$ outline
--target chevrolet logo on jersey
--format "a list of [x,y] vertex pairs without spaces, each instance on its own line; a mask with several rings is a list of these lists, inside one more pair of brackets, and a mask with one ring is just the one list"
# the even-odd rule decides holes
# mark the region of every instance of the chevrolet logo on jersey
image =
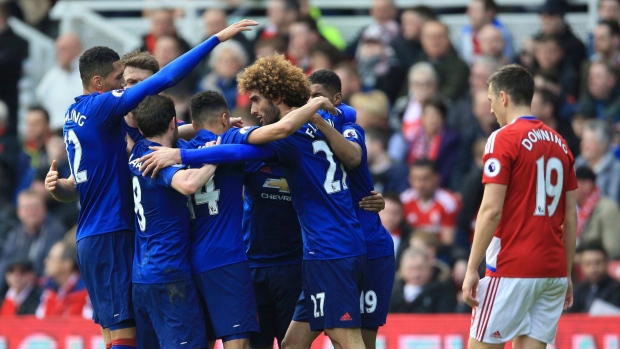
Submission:
[[287,179],[282,178],[276,179],[268,178],[265,182],[263,186],[263,187],[270,188],[279,189],[279,192],[284,193],[290,193],[289,186],[286,180]]

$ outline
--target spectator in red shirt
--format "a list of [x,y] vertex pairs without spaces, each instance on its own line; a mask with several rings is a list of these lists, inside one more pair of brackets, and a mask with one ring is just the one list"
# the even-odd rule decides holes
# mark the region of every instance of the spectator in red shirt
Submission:
[[454,242],[456,226],[456,218],[460,207],[460,203],[457,197],[452,193],[446,190],[439,188],[439,181],[440,177],[434,162],[427,159],[418,159],[410,168],[409,179],[411,188],[402,193],[400,197],[403,204],[403,208],[405,219],[409,225],[416,229],[420,229],[439,234],[442,243],[448,245]]
[[40,304],[36,312],[37,317],[42,318],[52,316],[83,316],[90,313],[89,309],[88,294],[79,271],[76,258],[77,258],[75,246],[65,241],[60,241],[53,246],[45,260],[45,274],[47,279]]

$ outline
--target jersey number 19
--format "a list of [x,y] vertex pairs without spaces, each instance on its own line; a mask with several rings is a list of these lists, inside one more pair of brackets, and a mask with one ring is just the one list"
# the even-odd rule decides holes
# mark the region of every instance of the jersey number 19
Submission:
[[[543,155],[536,162],[537,171],[536,186],[536,206],[534,216],[544,216],[548,213],[549,217],[553,216],[556,211],[563,189],[563,169],[562,162],[558,158],[552,157],[545,163],[545,159]],[[555,184],[551,182],[552,174],[555,170],[557,174],[557,179]],[[547,205],[547,196],[552,198],[551,204]]]

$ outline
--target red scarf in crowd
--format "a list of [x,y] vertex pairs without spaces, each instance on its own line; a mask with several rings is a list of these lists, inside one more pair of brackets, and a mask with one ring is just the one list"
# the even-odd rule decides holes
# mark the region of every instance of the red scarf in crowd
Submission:
[[417,133],[414,139],[411,143],[410,149],[407,158],[407,163],[410,164],[414,163],[418,159],[426,158],[434,161],[437,157],[442,139],[442,133],[444,132],[439,132],[430,139],[425,133],[423,128],[420,128]]
[[595,208],[600,198],[600,192],[597,187],[589,196],[583,205],[584,206],[578,207],[578,217],[577,232],[577,236],[580,237],[586,224]]

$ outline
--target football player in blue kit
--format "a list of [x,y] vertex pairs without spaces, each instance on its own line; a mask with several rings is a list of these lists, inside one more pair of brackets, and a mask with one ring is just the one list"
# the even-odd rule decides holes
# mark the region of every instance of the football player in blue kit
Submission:
[[207,348],[208,344],[205,329],[205,322],[189,259],[190,245],[190,212],[187,206],[187,195],[191,195],[204,186],[215,171],[215,165],[206,165],[192,170],[181,166],[173,166],[160,171],[156,177],[142,176],[139,171],[140,163],[136,160],[150,151],[149,146],[171,146],[178,141],[178,129],[173,101],[167,97],[156,95],[147,97],[137,108],[135,114],[139,128],[145,138],[134,145],[128,162],[132,179],[135,219],[136,243],[132,274],[133,288],[132,292],[137,332],[137,346],[141,348]]
[[[192,269],[196,283],[205,305],[207,328],[207,337],[211,340],[222,339],[225,348],[242,348],[247,347],[250,332],[259,332],[256,305],[249,265],[243,243],[242,223],[243,207],[243,181],[245,164],[241,163],[220,165],[214,175],[200,191],[193,195],[191,206],[194,218],[191,224],[192,239],[191,258]],[[330,108],[331,104],[326,99],[324,104],[319,103],[295,110],[280,121],[250,133],[248,128],[231,128],[227,104],[222,95],[213,91],[204,91],[193,96],[189,104],[194,126],[198,130],[195,138],[189,142],[185,148],[192,149],[202,148],[206,142],[214,141],[220,137],[222,144],[247,143],[249,138],[256,143],[265,143],[284,138],[296,131],[310,119],[320,107]],[[144,163],[145,173],[151,172],[148,164]]]
[[127,90],[120,89],[124,83],[122,76],[123,68],[118,54],[109,48],[98,46],[85,51],[80,58],[79,67],[85,94],[76,98],[76,102],[67,110],[64,131],[64,136],[72,175],[66,179],[59,179],[56,171],[50,171],[46,179],[46,188],[58,201],[73,201],[79,198],[81,207],[76,234],[78,261],[93,306],[95,322],[101,325],[106,346],[116,349],[135,348],[135,323],[131,299],[131,268],[134,250],[134,218],[132,214],[131,182],[127,159],[126,143],[121,121],[126,114],[137,106],[146,96],[155,94],[177,83],[190,72],[219,42],[227,40],[242,31],[250,30],[257,22],[245,20],[228,27],[169,64],[156,74]]
[[[363,288],[360,298],[360,310],[362,314],[362,334],[366,349],[374,349],[378,328],[385,324],[387,316],[395,273],[395,262],[393,241],[389,233],[382,225],[378,214],[356,207],[356,213],[361,225],[366,242],[367,254],[366,268]],[[359,125],[350,123],[345,125],[341,134],[321,118],[315,116],[312,121],[324,135],[334,153],[345,165],[349,169],[350,191],[354,202],[362,200],[367,193],[374,189],[368,166],[364,131]],[[355,112],[352,108],[341,103],[341,81],[337,74],[328,70],[320,70],[311,74],[309,78],[311,85],[312,97],[327,97],[336,106],[346,112]]]
[[[359,299],[362,287],[366,250],[364,239],[352,202],[345,171],[317,129],[312,124],[305,124],[301,129],[288,137],[259,147],[245,145],[225,145],[195,150],[182,149],[175,153],[175,161],[190,164],[207,162],[214,163],[260,159],[268,159],[279,164],[283,170],[291,191],[293,205],[299,217],[304,245],[302,268],[302,284],[306,299],[305,304],[310,316],[310,326],[313,331],[324,330],[336,346],[342,348],[364,348],[360,330],[361,320]],[[240,92],[249,94],[252,105],[252,114],[267,125],[269,120],[284,119],[296,111],[315,107],[313,114],[326,103],[315,100],[307,101],[310,95],[310,85],[302,71],[285,60],[283,56],[277,54],[258,59],[253,65],[245,69],[238,77]],[[252,135],[269,126],[245,129],[247,135],[243,142],[253,144],[262,144],[252,139]],[[342,128],[346,116],[339,112],[331,121],[338,128]],[[141,162],[149,160],[155,155],[147,155]],[[158,165],[166,165],[165,161]]]

